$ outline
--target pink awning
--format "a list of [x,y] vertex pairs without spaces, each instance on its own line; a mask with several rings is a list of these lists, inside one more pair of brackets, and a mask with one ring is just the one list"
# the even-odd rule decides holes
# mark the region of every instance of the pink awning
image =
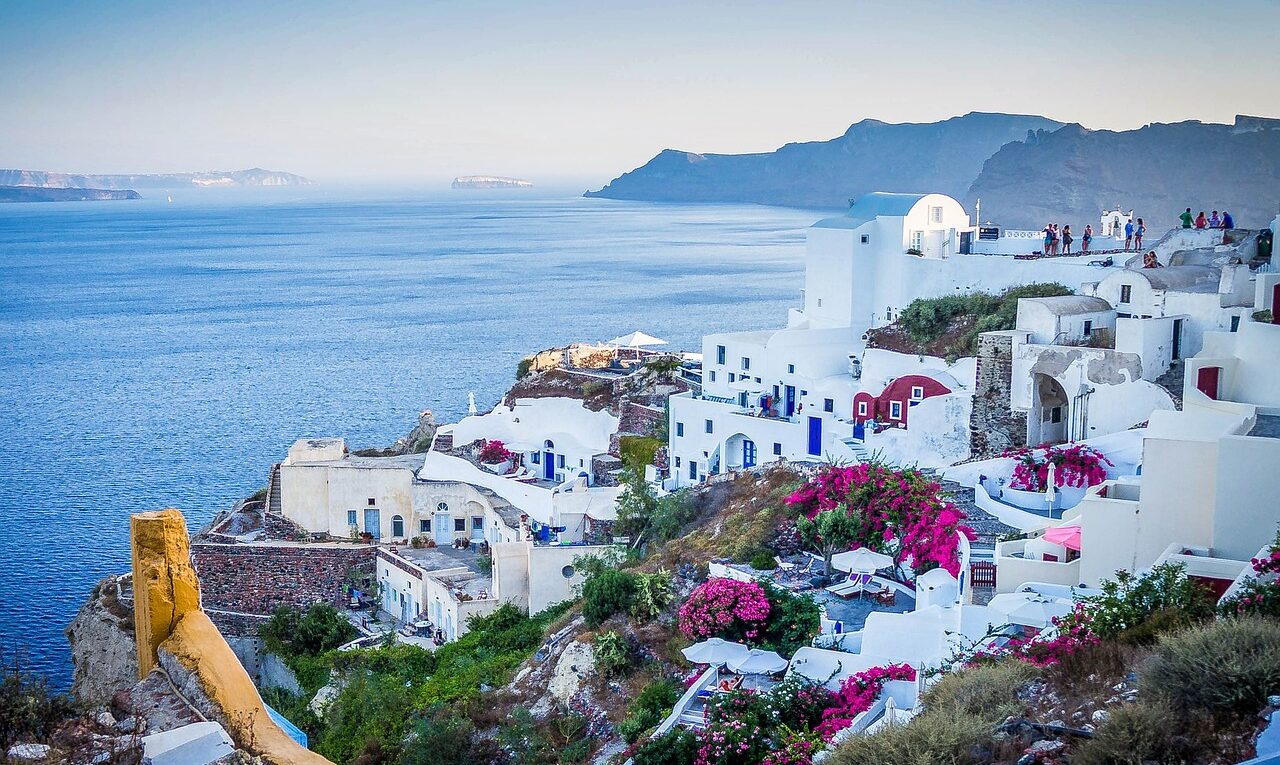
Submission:
[[1042,537],[1047,541],[1077,551],[1081,551],[1081,528],[1077,525],[1049,528]]

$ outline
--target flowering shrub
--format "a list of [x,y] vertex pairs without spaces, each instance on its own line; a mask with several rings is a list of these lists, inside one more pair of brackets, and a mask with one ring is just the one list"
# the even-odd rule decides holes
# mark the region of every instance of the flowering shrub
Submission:
[[814,637],[819,634],[821,618],[819,607],[812,597],[802,594],[796,594],[766,580],[760,583],[769,604],[769,617],[757,637],[761,647],[775,651],[784,656],[790,656],[801,647],[809,645]]
[[1255,575],[1242,586],[1242,590],[1227,600],[1219,604],[1219,612],[1225,615],[1236,615],[1255,614],[1280,618],[1280,581],[1277,577],[1280,573],[1280,532],[1269,548],[1261,557],[1251,559],[1251,565]]
[[479,461],[485,464],[496,464],[505,462],[512,457],[512,452],[507,449],[502,441],[498,440],[489,440],[484,443],[479,453]]
[[776,723],[795,730],[809,730],[814,728],[822,721],[822,715],[834,702],[834,695],[820,685],[811,682],[796,675],[791,675],[767,691],[762,697],[770,718]]
[[824,748],[825,743],[820,736],[812,732],[797,730],[784,726],[779,730],[779,747],[763,759],[762,765],[812,765],[814,755]]
[[736,640],[754,640],[759,636],[770,614],[770,603],[761,585],[755,582],[745,582],[722,578],[713,578],[696,588],[679,610],[679,630],[687,638],[699,640],[716,636]]
[[850,726],[856,716],[869,709],[883,690],[884,684],[891,680],[916,680],[916,670],[908,664],[894,664],[870,669],[850,676],[842,682],[840,690],[834,694],[832,706],[822,712],[822,723],[817,726],[816,732],[827,742],[838,732]]
[[1055,487],[1067,486],[1077,488],[1093,486],[1106,480],[1107,474],[1105,466],[1114,465],[1102,453],[1082,444],[1076,444],[1069,446],[1025,448],[1005,452],[1002,456],[1017,459],[1009,488],[1026,491],[1046,491],[1049,465],[1055,465]]
[[785,500],[811,521],[821,512],[841,508],[860,517],[856,545],[892,555],[895,565],[907,562],[917,574],[941,566],[955,577],[959,575],[959,534],[975,539],[972,529],[962,523],[967,516],[953,504],[942,497],[940,485],[915,469],[895,469],[876,463],[863,463],[853,466],[826,466]]
[[739,691],[734,693],[717,695],[708,700],[704,714],[705,726],[699,736],[699,747],[694,760],[695,765],[740,765],[760,762],[769,751],[767,734],[772,728],[768,710],[760,696],[750,691]]
[[1099,643],[1100,639],[1093,631],[1091,618],[1084,603],[1076,603],[1072,613],[1064,617],[1054,617],[1053,623],[1057,628],[1057,634],[1051,639],[1013,638],[1003,647],[977,651],[966,662],[966,667],[992,663],[1007,657],[1015,658],[1036,666],[1045,667],[1060,663],[1062,659],[1085,648]]

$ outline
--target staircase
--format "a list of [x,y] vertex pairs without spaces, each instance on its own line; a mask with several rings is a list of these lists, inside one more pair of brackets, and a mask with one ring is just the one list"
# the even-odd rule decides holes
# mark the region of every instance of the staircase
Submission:
[[272,466],[269,476],[267,498],[264,513],[277,514],[281,514],[282,507],[280,473],[281,465],[278,463]]
[[857,463],[865,463],[870,461],[872,455],[870,450],[866,448],[864,441],[851,437],[840,441],[853,453]]

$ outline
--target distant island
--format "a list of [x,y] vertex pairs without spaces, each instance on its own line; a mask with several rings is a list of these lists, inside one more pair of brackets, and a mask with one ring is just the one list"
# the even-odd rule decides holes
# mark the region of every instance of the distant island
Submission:
[[506,177],[486,176],[459,176],[452,181],[451,188],[456,189],[494,189],[517,188],[533,188],[533,183],[527,180]]
[[16,169],[0,169],[0,186],[13,186],[52,189],[118,190],[147,189],[171,189],[185,186],[206,187],[250,187],[311,185],[311,181],[299,175],[259,168],[245,170],[163,174],[92,175]]
[[82,201],[119,200],[141,199],[140,193],[130,189],[62,188],[8,185],[0,185],[0,203]]

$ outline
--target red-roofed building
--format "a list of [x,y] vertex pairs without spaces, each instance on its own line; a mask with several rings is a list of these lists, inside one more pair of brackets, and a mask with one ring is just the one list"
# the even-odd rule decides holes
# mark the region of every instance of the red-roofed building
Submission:
[[863,391],[856,394],[853,400],[853,416],[856,424],[863,425],[874,420],[887,426],[907,427],[909,410],[911,406],[931,397],[950,394],[958,384],[950,375],[945,375],[947,384],[927,375],[911,374],[892,380],[878,396]]

